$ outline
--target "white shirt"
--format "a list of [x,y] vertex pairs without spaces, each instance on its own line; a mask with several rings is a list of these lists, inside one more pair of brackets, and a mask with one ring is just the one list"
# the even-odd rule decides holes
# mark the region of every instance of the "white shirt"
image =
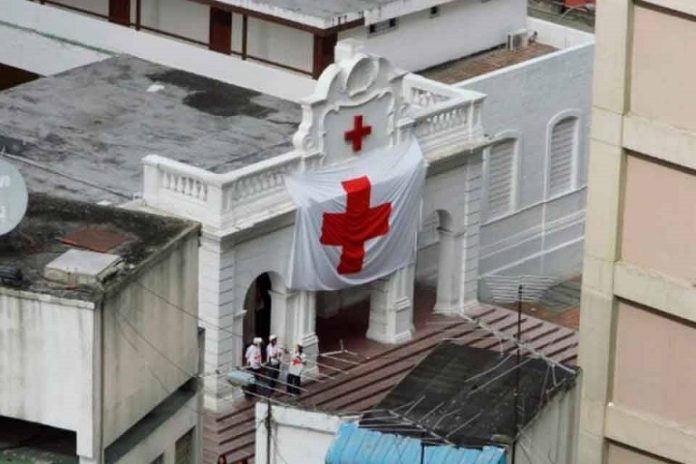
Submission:
[[300,354],[298,351],[295,351],[292,356],[288,369],[288,374],[299,376],[303,369],[304,365],[306,361],[306,355],[303,353]]
[[262,359],[261,352],[260,348],[256,345],[252,344],[247,348],[245,356],[248,365],[253,369],[258,369],[261,367]]
[[276,345],[269,344],[267,347],[267,359],[270,364],[275,366],[279,365],[280,361],[280,357],[283,351]]

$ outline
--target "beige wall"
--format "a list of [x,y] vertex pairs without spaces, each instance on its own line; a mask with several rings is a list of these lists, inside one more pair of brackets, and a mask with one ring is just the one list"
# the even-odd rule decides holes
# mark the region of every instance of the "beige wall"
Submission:
[[646,455],[618,445],[610,442],[608,450],[608,464],[672,464],[673,462]]
[[696,359],[693,355],[694,343],[696,339],[696,327],[692,324],[674,319],[626,302],[619,302],[617,328],[615,368],[612,401],[618,405],[623,406],[692,428],[696,428],[696,402],[693,397],[696,390]]
[[188,238],[180,241],[173,247],[152,258],[160,260],[105,303],[104,316],[104,444],[108,445],[134,424],[155,406],[165,399],[196,373],[198,368],[197,305],[198,239],[196,233],[189,233]]
[[627,159],[625,197],[625,206],[623,220],[622,260],[627,262],[687,280],[696,283],[696,248],[693,244],[696,227],[696,178],[694,174],[639,157],[629,155]]
[[674,126],[696,131],[696,119],[694,115],[696,104],[696,92],[693,87],[696,80],[696,60],[693,59],[696,48],[696,19],[689,19],[642,7],[636,6],[634,18],[634,35],[632,53],[630,96],[631,112],[653,119],[657,119]]

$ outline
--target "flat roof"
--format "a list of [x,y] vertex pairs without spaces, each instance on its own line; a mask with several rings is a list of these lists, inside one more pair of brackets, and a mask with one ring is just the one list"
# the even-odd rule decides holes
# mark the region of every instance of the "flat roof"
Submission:
[[[416,423],[438,437],[445,437],[452,443],[462,446],[479,446],[506,443],[515,437],[518,424],[522,428],[536,417],[552,397],[574,386],[577,373],[575,369],[565,370],[545,360],[523,355],[518,365],[514,353],[505,354],[491,349],[477,348],[447,341],[439,345],[392,389],[376,407],[377,410],[403,411],[402,417],[380,421],[385,425],[374,426],[376,430],[390,430],[399,424]],[[422,437],[422,430],[416,427],[412,429],[404,428],[400,434]],[[370,424],[370,418],[378,417],[381,413],[367,413],[361,421],[361,425]],[[517,404],[514,395],[517,379],[519,379],[519,395]],[[520,414],[515,416],[516,405]]]
[[292,137],[301,119],[301,110],[298,104],[229,84],[128,56],[119,56],[18,86],[0,93],[0,153],[4,149],[23,174],[31,191],[53,193],[70,198],[93,201],[107,200],[120,203],[142,189],[142,158],[149,154],[157,154],[215,172],[226,172],[290,151]]
[[[64,199],[43,194],[30,194],[26,216],[14,230],[0,238],[0,266],[20,269],[24,280],[16,285],[0,279],[0,287],[45,294],[85,301],[93,301],[105,291],[101,287],[89,284],[71,285],[49,280],[44,277],[45,266],[69,250],[80,249],[94,250],[120,256],[126,266],[103,285],[108,288],[130,275],[136,273],[148,258],[155,255],[178,237],[197,230],[199,226],[187,221],[114,207],[100,206],[90,203]],[[110,242],[100,239],[103,237],[114,238]]]
[[[218,4],[227,5],[281,18],[319,28],[328,28],[341,25],[359,19],[366,18],[368,23],[374,20],[381,20],[410,13],[428,8],[432,6],[457,0],[413,0],[406,2],[402,0],[213,0]],[[388,6],[389,12],[382,11]]]
[[425,77],[448,84],[455,84],[471,78],[501,69],[558,51],[555,47],[537,42],[532,42],[526,47],[509,51],[504,47],[499,47],[437,65],[417,72]]

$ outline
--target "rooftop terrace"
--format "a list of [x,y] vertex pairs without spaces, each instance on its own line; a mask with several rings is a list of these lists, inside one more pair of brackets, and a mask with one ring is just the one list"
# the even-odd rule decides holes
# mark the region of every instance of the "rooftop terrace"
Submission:
[[503,47],[485,51],[480,53],[455,60],[423,70],[418,73],[430,79],[448,84],[455,84],[465,80],[517,64],[555,52],[557,49],[549,45],[535,42],[524,48],[509,50]]
[[119,56],[57,75],[40,79],[0,93],[0,147],[13,157],[32,191],[44,192],[81,200],[122,202],[141,190],[142,158],[152,152],[214,172],[226,172],[287,152],[300,119],[300,105],[246,89],[127,56]]
[[110,281],[110,285],[137,271],[139,266],[177,237],[198,227],[189,222],[122,209],[57,198],[42,194],[31,194],[27,213],[17,228],[0,239],[0,266],[19,267],[23,273],[23,281],[17,285],[0,281],[0,287],[14,288],[81,300],[91,301],[103,291],[94,285],[70,285],[49,280],[43,276],[45,266],[69,250],[84,249],[121,256],[125,265],[118,275]]

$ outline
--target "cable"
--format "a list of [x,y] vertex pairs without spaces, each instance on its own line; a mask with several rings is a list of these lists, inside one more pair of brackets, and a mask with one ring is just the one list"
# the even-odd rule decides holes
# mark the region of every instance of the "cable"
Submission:
[[[189,311],[182,307],[168,300],[167,298],[144,285],[140,281],[135,281],[135,283],[146,291],[170,306],[187,315],[213,328],[239,338],[243,341],[244,337],[241,335],[204,319],[198,315]],[[318,366],[345,373],[345,371],[326,365],[317,361],[312,361]]]
[[89,186],[112,194],[126,199],[130,200],[134,197],[126,193],[111,189],[98,184],[97,184],[74,177],[57,170],[20,156],[10,154],[5,151],[4,145],[0,151],[0,155],[46,171],[51,173]]

